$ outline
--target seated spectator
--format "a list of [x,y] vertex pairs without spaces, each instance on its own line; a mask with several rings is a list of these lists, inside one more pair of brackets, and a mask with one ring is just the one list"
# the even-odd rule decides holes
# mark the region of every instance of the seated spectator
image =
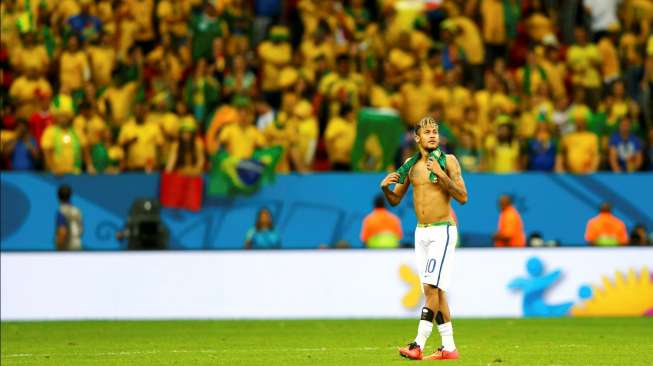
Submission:
[[525,160],[523,166],[526,166],[529,171],[546,171],[550,172],[554,170],[556,158],[557,146],[557,141],[552,138],[550,130],[550,125],[545,121],[537,123],[537,128],[534,137],[528,140],[525,147],[526,153],[523,157]]
[[147,114],[147,104],[137,101],[134,105],[134,117],[121,127],[117,142],[121,146],[125,153],[125,161],[126,169],[132,171],[143,171],[150,173],[157,169],[157,164],[159,160],[160,149],[164,141],[163,135],[159,126],[154,123],[146,123],[145,118]]
[[171,172],[176,171],[184,175],[199,175],[203,173],[205,164],[204,145],[202,139],[196,134],[197,128],[196,123],[192,120],[188,120],[181,124],[179,140],[172,143],[170,155],[167,164],[166,171]]
[[274,228],[271,212],[266,208],[262,208],[257,215],[255,226],[249,229],[246,235],[245,245],[245,249],[281,249],[281,240],[279,234]]
[[385,208],[385,199],[383,195],[377,195],[374,200],[374,210],[366,216],[363,222],[361,230],[361,239],[367,248],[372,248],[376,249],[383,248],[395,248],[399,247],[399,242],[403,235],[401,223],[399,218]]
[[585,239],[590,245],[601,246],[607,246],[628,245],[628,234],[624,222],[612,214],[612,209],[609,203],[602,203],[599,214],[588,221],[585,232]]
[[643,146],[641,140],[636,136],[631,133],[631,123],[629,117],[624,117],[619,124],[619,132],[614,133],[610,138],[609,147],[609,154],[608,158],[612,172],[630,172],[639,171],[643,162]]
[[499,204],[500,214],[498,224],[498,229],[493,238],[496,247],[524,247],[526,244],[526,237],[521,217],[518,211],[512,204],[512,199],[507,195],[502,195],[499,199]]
[[83,221],[81,211],[75,206],[71,204],[72,189],[67,185],[63,185],[58,188],[57,195],[60,203],[56,217],[55,242],[57,250],[82,250]]
[[575,127],[575,131],[563,136],[560,147],[560,151],[556,159],[556,171],[561,172],[568,172],[576,174],[586,174],[596,172],[598,168],[600,160],[599,149],[599,140],[596,134],[587,130],[587,117],[581,114],[577,116]]
[[10,168],[15,171],[34,170],[35,169],[40,158],[40,154],[36,140],[30,133],[28,128],[27,123],[24,119],[19,119],[16,126],[14,138],[8,141],[3,148],[3,154],[10,158]]
[[351,171],[351,152],[353,148],[356,136],[356,117],[354,112],[350,105],[344,104],[340,110],[340,116],[331,119],[328,124],[324,136],[327,150],[332,169],[338,171]]
[[648,233],[645,226],[641,224],[636,224],[633,228],[630,234],[629,245],[651,245],[652,243]]

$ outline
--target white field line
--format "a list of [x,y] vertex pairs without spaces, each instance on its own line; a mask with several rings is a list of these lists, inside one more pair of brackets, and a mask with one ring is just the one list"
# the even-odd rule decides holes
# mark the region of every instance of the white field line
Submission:
[[394,349],[396,348],[364,347],[336,348],[329,348],[322,347],[318,348],[281,348],[259,349],[244,349],[200,350],[171,350],[167,351],[163,350],[137,351],[100,352],[94,353],[86,352],[46,353],[37,354],[29,353],[2,354],[2,358],[22,358],[53,356],[118,356],[141,355],[152,354],[175,353],[197,353],[212,354],[219,353],[248,352],[316,352],[339,351],[373,351]]

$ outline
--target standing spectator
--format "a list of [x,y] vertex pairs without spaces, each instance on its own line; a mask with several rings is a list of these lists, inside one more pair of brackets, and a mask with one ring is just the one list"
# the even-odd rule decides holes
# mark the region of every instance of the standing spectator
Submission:
[[636,136],[631,133],[631,123],[628,117],[624,117],[619,124],[619,131],[614,133],[610,138],[609,147],[609,152],[608,161],[613,172],[632,172],[640,170],[643,162],[643,146],[641,140]]
[[191,34],[191,41],[192,57],[195,62],[201,58],[210,59],[212,55],[212,49],[214,40],[224,35],[226,28],[224,23],[218,15],[213,2],[205,2],[204,11],[192,16],[189,23],[189,27]]
[[586,226],[585,235],[585,239],[590,245],[603,246],[628,245],[628,235],[625,223],[612,214],[612,209],[609,203],[603,203],[600,207],[600,211],[598,215],[590,219]]
[[281,249],[281,240],[279,234],[274,228],[271,212],[266,208],[261,208],[258,213],[255,226],[249,229],[246,235],[245,244],[245,249]]
[[82,162],[86,163],[87,172],[91,174],[95,173],[95,171],[85,137],[77,133],[72,126],[73,107],[73,103],[71,99],[62,97],[54,99],[52,107],[55,121],[55,124],[46,128],[41,138],[41,148],[43,151],[45,159],[45,166],[47,170],[55,174],[78,174],[82,172]]
[[68,40],[66,49],[62,53],[60,59],[60,67],[59,71],[60,83],[60,90],[72,93],[76,101],[80,99],[83,94],[84,83],[90,80],[91,72],[89,61],[86,53],[80,49],[79,45],[80,41],[76,36],[70,36]]
[[48,80],[41,76],[39,76],[38,69],[32,66],[27,68],[26,72],[22,75],[14,80],[9,89],[9,95],[16,107],[16,116],[20,118],[29,118],[35,112],[39,110],[41,103],[39,96],[46,96],[50,97],[53,95],[51,85]]
[[206,59],[202,58],[197,63],[195,71],[193,76],[187,79],[184,91],[184,97],[187,104],[191,109],[196,120],[202,124],[207,123],[220,99],[220,87],[219,83],[210,73],[209,67]]
[[511,198],[507,195],[502,195],[499,199],[500,214],[498,224],[498,229],[493,238],[496,247],[524,247],[526,244],[526,237],[521,217],[518,211],[512,204]]
[[327,151],[331,164],[332,170],[341,171],[351,171],[351,152],[353,148],[356,137],[356,126],[357,126],[355,113],[350,105],[346,104],[341,107],[339,117],[333,118],[329,121],[324,135]]
[[72,191],[70,186],[66,185],[62,185],[58,189],[57,193],[60,204],[56,216],[56,221],[55,242],[57,250],[82,250],[83,221],[81,211],[75,206],[71,204]]
[[290,43],[288,42],[289,36],[287,28],[282,26],[275,26],[270,29],[269,34],[269,39],[261,43],[258,47],[257,51],[261,61],[261,71],[262,75],[261,84],[261,89],[266,100],[273,108],[278,110],[281,104],[281,88],[279,84],[281,71],[284,67],[290,63],[292,58],[292,49]]
[[460,139],[460,144],[455,149],[455,153],[460,163],[462,170],[468,172],[476,172],[480,171],[482,166],[481,164],[483,156],[482,151],[478,148],[473,134],[467,130],[463,130]]
[[556,158],[557,146],[557,142],[552,138],[549,123],[543,121],[538,123],[534,137],[530,139],[526,144],[526,153],[522,156],[525,160],[524,165],[529,171],[545,171],[550,172],[554,170]]
[[266,140],[264,135],[253,124],[253,117],[249,105],[240,105],[238,108],[238,114],[235,122],[227,123],[220,131],[217,136],[219,147],[225,149],[229,155],[241,159],[251,159],[256,149],[266,145]]
[[376,249],[383,248],[395,248],[399,247],[399,242],[403,235],[401,223],[399,218],[385,208],[385,198],[381,195],[377,195],[374,200],[374,208],[372,212],[366,216],[363,222],[361,230],[361,239],[367,248],[372,248]]
[[142,102],[136,102],[134,106],[134,117],[122,126],[118,138],[118,144],[122,147],[125,152],[127,170],[138,171],[143,171],[150,173],[156,169],[158,164],[161,147],[163,145],[164,139],[159,125],[154,123],[146,123],[145,119],[147,112],[147,105]]
[[105,128],[100,133],[100,138],[95,144],[90,144],[91,148],[91,155],[94,166],[98,173],[113,174],[118,173],[124,169],[124,154],[123,150],[119,145],[115,144],[111,130]]
[[482,18],[482,28],[483,38],[485,42],[486,56],[486,64],[492,65],[495,59],[505,57],[507,50],[506,46],[508,39],[505,24],[505,11],[506,1],[500,0],[480,0],[480,11]]
[[611,25],[618,22],[617,15],[617,8],[618,4],[622,0],[583,0],[583,4],[591,17],[591,30],[597,41],[600,34],[609,30]]
[[100,19],[91,13],[92,0],[80,0],[81,9],[80,13],[68,18],[67,23],[70,28],[74,32],[74,36],[79,37],[80,40],[87,41],[96,39],[102,31],[102,23]]
[[520,144],[515,135],[515,129],[508,116],[503,115],[498,118],[499,125],[497,131],[496,138],[493,136],[489,136],[486,146],[487,153],[490,164],[488,166],[491,171],[497,173],[514,173],[520,171],[520,162],[519,158],[520,150]]
[[229,73],[224,80],[224,89],[223,91],[225,99],[230,99],[241,96],[249,97],[253,97],[256,90],[256,76],[252,72],[248,70],[245,58],[243,55],[236,55],[232,60],[232,66],[229,71]]
[[15,138],[8,142],[3,152],[10,158],[12,170],[17,171],[35,170],[39,159],[39,154],[38,145],[35,138],[30,134],[27,123],[24,119],[19,119],[15,131]]
[[283,1],[279,0],[254,0],[254,13],[255,17],[253,25],[253,45],[256,46],[262,41],[269,27],[282,13]]
[[50,110],[50,97],[46,95],[38,95],[38,99],[40,104],[40,108],[32,114],[29,118],[28,123],[28,127],[31,134],[37,141],[37,146],[40,146],[40,141],[43,134],[46,128],[54,123],[54,119],[53,115]]
[[615,81],[619,79],[621,74],[619,59],[616,47],[618,33],[620,28],[618,23],[615,22],[608,27],[608,32],[604,32],[599,35],[600,39],[598,42],[597,47],[601,56],[603,82],[606,89]]
[[90,63],[92,79],[96,87],[101,88],[108,87],[111,83],[112,72],[116,64],[116,51],[112,43],[114,37],[106,33],[101,35],[98,41],[91,45],[88,49],[88,56]]
[[171,172],[175,171],[185,175],[199,175],[203,173],[205,161],[204,150],[204,145],[201,138],[196,133],[197,127],[194,120],[185,120],[180,127],[180,131],[179,140],[172,143],[171,148],[170,155],[167,162],[166,171]]
[[598,67],[601,65],[601,55],[596,45],[592,43],[588,43],[587,34],[584,28],[577,27],[575,33],[576,39],[576,43],[569,48],[567,52],[567,63],[571,70],[572,74],[572,82],[574,86],[585,88],[586,103],[593,109],[597,107],[600,97],[601,78]]
[[598,168],[600,160],[599,149],[599,140],[596,134],[587,130],[586,115],[580,114],[576,116],[576,131],[570,133],[563,137],[561,142],[560,151],[556,159],[556,172],[562,172],[566,171],[577,174],[586,174],[596,172]]

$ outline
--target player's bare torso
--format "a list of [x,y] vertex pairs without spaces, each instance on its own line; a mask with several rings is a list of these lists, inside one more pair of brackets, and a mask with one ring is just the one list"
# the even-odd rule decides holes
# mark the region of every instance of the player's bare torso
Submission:
[[[409,174],[410,183],[413,185],[413,194],[414,208],[418,223],[423,224],[427,224],[445,221],[449,221],[451,217],[450,206],[450,202],[451,198],[450,194],[437,184],[432,183],[429,179],[429,172],[426,165],[426,160],[422,158],[413,166]],[[449,156],[447,156],[447,163],[449,163]]]

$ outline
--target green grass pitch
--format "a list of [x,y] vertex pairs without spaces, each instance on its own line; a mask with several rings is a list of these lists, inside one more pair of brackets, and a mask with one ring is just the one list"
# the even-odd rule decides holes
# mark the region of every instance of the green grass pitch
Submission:
[[[2,322],[1,327],[1,365],[8,365],[293,365],[406,365],[417,362],[399,358],[397,347],[411,341],[416,331],[417,320],[289,320],[285,321],[93,321],[71,322]],[[457,361],[422,361],[462,365],[494,366],[515,365],[653,365],[653,318],[595,319],[564,318],[560,319],[454,319],[454,332],[461,359]],[[431,351],[440,344],[437,330],[428,342],[427,351]]]

